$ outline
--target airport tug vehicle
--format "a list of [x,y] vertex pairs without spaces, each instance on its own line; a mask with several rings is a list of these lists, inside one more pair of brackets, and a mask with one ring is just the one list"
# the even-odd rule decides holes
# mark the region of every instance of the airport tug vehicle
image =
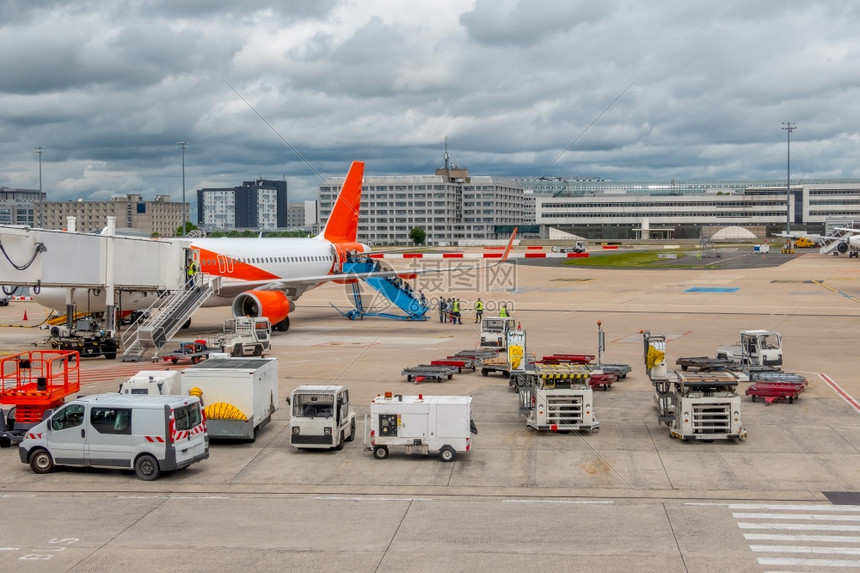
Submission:
[[748,437],[741,420],[741,398],[736,391],[738,379],[732,372],[707,372],[685,373],[669,372],[666,365],[666,338],[662,335],[654,335],[644,330],[643,336],[646,371],[655,389],[655,401],[659,423],[667,424],[671,436],[683,440],[739,440]]
[[356,433],[355,413],[350,403],[348,387],[338,385],[299,385],[291,394],[287,401],[291,406],[291,433],[290,444],[298,449],[329,449],[342,450],[345,444],[354,440]]

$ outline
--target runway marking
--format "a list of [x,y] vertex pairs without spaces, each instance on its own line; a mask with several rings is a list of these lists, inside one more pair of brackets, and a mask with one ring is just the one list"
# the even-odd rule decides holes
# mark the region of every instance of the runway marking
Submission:
[[860,555],[860,548],[823,547],[803,546],[760,545],[750,545],[751,550],[755,552],[775,552],[798,553],[826,554],[839,555]]
[[860,511],[860,506],[831,505],[826,503],[818,504],[753,504],[755,503],[742,504],[726,502],[687,502],[683,505],[698,506],[724,506],[733,509],[758,510],[777,510],[782,511],[789,510],[812,511],[824,511],[845,512]]
[[610,500],[601,501],[597,500],[559,500],[537,499],[507,499],[502,501],[502,503],[535,503],[558,504],[571,504],[594,505],[612,505],[615,503]]
[[839,515],[799,514],[765,513],[732,513],[733,517],[740,519],[753,519],[796,520],[827,521],[860,521],[860,515]]
[[832,379],[824,373],[818,373],[819,377],[823,380],[841,397],[859,413],[860,413],[860,402],[842,388]]
[[781,558],[758,558],[759,564],[764,565],[790,566],[795,567],[812,567],[816,568],[823,567],[860,567],[860,560],[839,560],[817,559],[803,559]]
[[860,532],[860,526],[846,525],[807,524],[803,523],[773,523],[761,522],[757,523],[739,522],[738,524],[740,529],[762,529],[785,530],[800,530],[825,531]]
[[[860,526],[843,522],[860,522],[860,506],[838,506],[822,504],[742,504],[726,504],[735,519],[767,520],[763,521],[737,521],[738,526],[753,553],[758,554],[767,553],[776,554],[771,557],[756,557],[759,566],[807,567],[819,570],[832,567],[851,568],[860,566],[860,560],[845,557],[860,556]],[[786,542],[786,544],[760,544],[767,541],[776,542]],[[780,520],[795,520],[795,523],[785,523]],[[793,557],[796,555],[807,555],[811,557]]]
[[855,302],[860,303],[860,299],[843,292],[833,287],[826,284],[822,281],[813,281],[813,283],[823,287],[831,291],[851,300]]
[[309,498],[314,500],[335,501],[388,501],[401,502],[424,501],[433,501],[433,498],[423,498],[405,497],[401,498],[387,497],[347,496],[314,496]]
[[787,534],[761,534],[745,533],[744,536],[748,541],[806,541],[836,543],[860,543],[860,536],[819,535]]

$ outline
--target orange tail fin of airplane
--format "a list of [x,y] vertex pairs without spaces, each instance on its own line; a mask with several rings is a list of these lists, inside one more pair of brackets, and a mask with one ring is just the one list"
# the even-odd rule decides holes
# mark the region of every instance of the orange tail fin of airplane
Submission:
[[364,162],[355,161],[351,166],[321,236],[332,243],[352,243],[356,242],[364,166]]
[[517,233],[518,227],[514,227],[513,231],[509,241],[504,251],[501,261],[502,262],[506,261],[512,249],[515,238]]

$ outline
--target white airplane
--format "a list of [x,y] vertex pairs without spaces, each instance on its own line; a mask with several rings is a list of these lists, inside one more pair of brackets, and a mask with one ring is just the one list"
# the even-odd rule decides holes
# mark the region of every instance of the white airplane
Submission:
[[[343,273],[342,266],[349,254],[364,254],[372,252],[368,245],[357,242],[357,234],[364,162],[353,162],[323,231],[314,238],[200,238],[190,239],[204,281],[207,276],[222,276],[220,292],[205,301],[204,306],[231,306],[234,316],[267,317],[276,330],[287,331],[290,324],[289,313],[295,309],[295,300],[308,290],[331,281],[350,282],[371,276],[384,277],[400,276],[407,279],[419,273],[446,272],[439,269],[399,271],[387,270],[365,273]],[[158,296],[154,292],[123,292],[117,300],[123,312],[147,309]],[[80,311],[103,312],[105,308],[105,292],[75,291],[74,301]],[[42,306],[65,312],[67,290],[63,288],[43,288],[34,298]],[[515,239],[513,235],[499,263],[506,260]]]
[[860,229],[843,227],[833,229],[833,232],[828,236],[816,234],[812,234],[800,232],[784,233],[776,233],[774,236],[795,240],[800,238],[805,237],[821,245],[820,250],[821,254],[848,254],[850,258],[860,257]]

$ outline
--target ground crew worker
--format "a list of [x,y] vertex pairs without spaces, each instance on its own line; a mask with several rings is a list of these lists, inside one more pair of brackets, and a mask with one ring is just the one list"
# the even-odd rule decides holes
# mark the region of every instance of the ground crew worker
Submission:
[[476,314],[475,323],[479,323],[482,319],[482,315],[484,307],[484,305],[480,298],[478,298],[474,306]]
[[447,311],[446,306],[446,302],[444,298],[440,298],[438,302],[439,315],[439,319],[440,323],[446,322],[446,316]]
[[500,310],[499,313],[499,317],[509,317],[508,311],[507,310],[506,305],[503,305]]
[[188,265],[187,270],[187,287],[190,289],[194,287],[195,283],[195,277],[197,273],[197,267],[195,261],[191,260]]
[[460,310],[460,304],[459,297],[453,301],[452,306],[452,324],[462,324]]

